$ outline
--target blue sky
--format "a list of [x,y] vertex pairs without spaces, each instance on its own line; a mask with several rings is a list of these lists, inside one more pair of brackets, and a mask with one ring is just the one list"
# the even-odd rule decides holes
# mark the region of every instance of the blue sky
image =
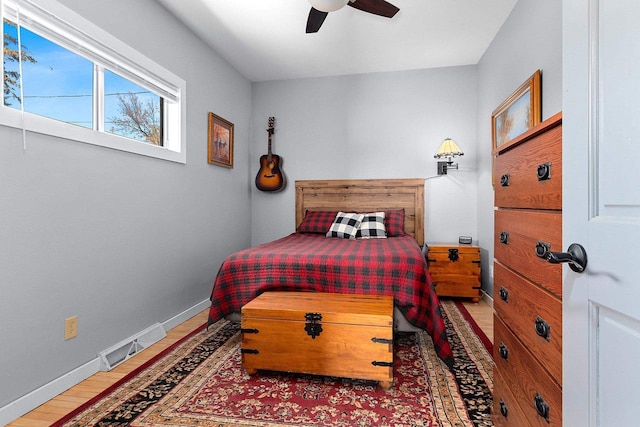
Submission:
[[[80,56],[53,43],[23,28],[21,35],[22,46],[26,47],[30,55],[36,59],[37,63],[23,63],[24,97],[25,111],[91,128],[92,118],[93,63]],[[105,123],[111,118],[118,115],[117,104],[117,97],[111,94],[132,92],[139,93],[145,89],[111,72],[105,71]],[[4,32],[17,37],[16,27],[4,23]],[[14,101],[12,107],[20,109],[20,104]],[[17,69],[17,64],[11,63],[8,68]],[[150,95],[155,101],[160,98],[156,95]],[[109,124],[104,125],[109,129]],[[144,95],[138,95],[141,99]]]

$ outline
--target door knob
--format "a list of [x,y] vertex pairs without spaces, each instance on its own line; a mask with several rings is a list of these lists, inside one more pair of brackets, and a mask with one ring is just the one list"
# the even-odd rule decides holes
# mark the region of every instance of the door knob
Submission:
[[547,261],[550,263],[569,263],[569,267],[575,272],[582,273],[586,269],[587,263],[587,255],[583,246],[577,243],[573,243],[568,247],[567,252],[549,252],[547,255]]

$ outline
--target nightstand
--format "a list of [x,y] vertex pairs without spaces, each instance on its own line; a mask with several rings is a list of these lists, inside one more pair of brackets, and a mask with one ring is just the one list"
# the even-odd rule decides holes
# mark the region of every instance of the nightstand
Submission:
[[472,298],[473,302],[478,302],[480,297],[481,279],[480,250],[478,246],[463,244],[432,243],[428,245],[426,257],[437,296],[465,297]]

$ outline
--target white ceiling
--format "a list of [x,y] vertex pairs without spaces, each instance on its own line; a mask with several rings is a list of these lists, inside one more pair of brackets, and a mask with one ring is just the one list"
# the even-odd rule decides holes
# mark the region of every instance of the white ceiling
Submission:
[[305,34],[305,28],[310,6],[307,0],[157,0],[162,4],[211,46],[250,81],[261,81],[440,67],[476,64],[480,59],[518,0],[388,0],[401,10],[391,19],[377,16],[349,7],[330,12],[318,34]]

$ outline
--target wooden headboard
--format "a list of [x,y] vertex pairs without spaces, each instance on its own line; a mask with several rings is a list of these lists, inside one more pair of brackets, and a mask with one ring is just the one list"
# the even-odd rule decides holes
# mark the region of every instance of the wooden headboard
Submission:
[[416,179],[382,179],[360,180],[304,180],[295,182],[296,196],[296,229],[301,222],[307,210],[323,210],[352,212],[356,211],[365,212],[399,209],[405,209],[405,233],[414,237],[421,247],[424,243],[424,178]]

